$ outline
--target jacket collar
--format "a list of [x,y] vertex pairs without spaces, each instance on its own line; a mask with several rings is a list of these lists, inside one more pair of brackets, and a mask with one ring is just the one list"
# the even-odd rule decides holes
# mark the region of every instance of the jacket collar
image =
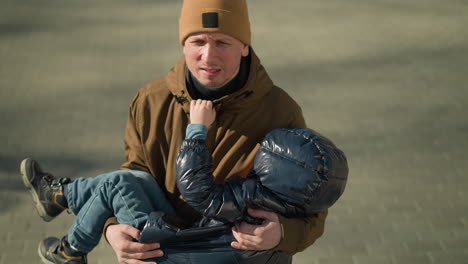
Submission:
[[[270,91],[273,86],[273,83],[254,51],[251,47],[251,60],[249,76],[247,82],[241,89],[233,93],[214,100],[214,104],[217,110],[228,111],[234,110],[232,111],[240,110],[246,107],[250,107],[262,100],[263,97]],[[171,70],[168,74],[166,80],[168,88],[176,100],[183,108],[186,113],[189,113],[191,97],[186,86],[186,74],[188,70],[184,57],[182,56],[178,62]]]

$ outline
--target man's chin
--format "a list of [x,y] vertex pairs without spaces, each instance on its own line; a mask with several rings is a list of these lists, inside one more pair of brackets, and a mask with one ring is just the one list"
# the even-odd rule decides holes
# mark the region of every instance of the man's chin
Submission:
[[216,82],[209,80],[211,81],[204,80],[206,81],[200,82],[200,83],[206,87],[212,89],[214,89],[219,88],[223,86],[223,84],[218,83],[220,82]]

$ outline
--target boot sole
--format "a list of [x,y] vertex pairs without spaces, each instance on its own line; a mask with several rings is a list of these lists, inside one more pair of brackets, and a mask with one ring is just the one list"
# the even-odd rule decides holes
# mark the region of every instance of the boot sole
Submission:
[[44,264],[54,264],[54,262],[49,261],[51,260],[46,259],[46,258],[42,253],[41,249],[43,241],[41,241],[38,247],[38,255],[39,255],[41,259]]
[[[31,194],[33,199],[35,203],[36,210],[41,218],[46,222],[50,222],[54,217],[49,216],[46,212],[46,211],[39,198],[38,195],[33,186],[29,180],[27,176],[27,163],[29,159],[24,159],[26,160],[23,160],[20,166],[21,173],[22,175],[22,179],[24,184],[28,189]],[[47,262],[50,263],[52,262]]]

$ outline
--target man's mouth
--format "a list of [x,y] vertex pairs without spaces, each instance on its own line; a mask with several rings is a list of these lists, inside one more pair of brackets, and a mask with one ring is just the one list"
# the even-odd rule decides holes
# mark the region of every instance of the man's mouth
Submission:
[[201,68],[202,71],[206,73],[204,74],[206,74],[210,76],[212,76],[218,74],[221,70],[222,69],[206,68]]

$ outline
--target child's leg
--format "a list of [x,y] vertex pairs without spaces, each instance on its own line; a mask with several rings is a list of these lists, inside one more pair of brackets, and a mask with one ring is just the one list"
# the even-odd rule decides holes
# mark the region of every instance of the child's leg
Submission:
[[150,174],[141,171],[123,170],[100,175],[94,178],[88,178],[78,179],[66,185],[65,195],[68,202],[69,208],[76,216],[73,224],[68,233],[68,240],[71,246],[83,252],[89,252],[97,245],[100,239],[103,226],[108,218],[114,215],[118,218],[119,223],[126,224],[141,229],[144,224],[149,213],[156,210],[174,213],[174,210],[158,184]]

